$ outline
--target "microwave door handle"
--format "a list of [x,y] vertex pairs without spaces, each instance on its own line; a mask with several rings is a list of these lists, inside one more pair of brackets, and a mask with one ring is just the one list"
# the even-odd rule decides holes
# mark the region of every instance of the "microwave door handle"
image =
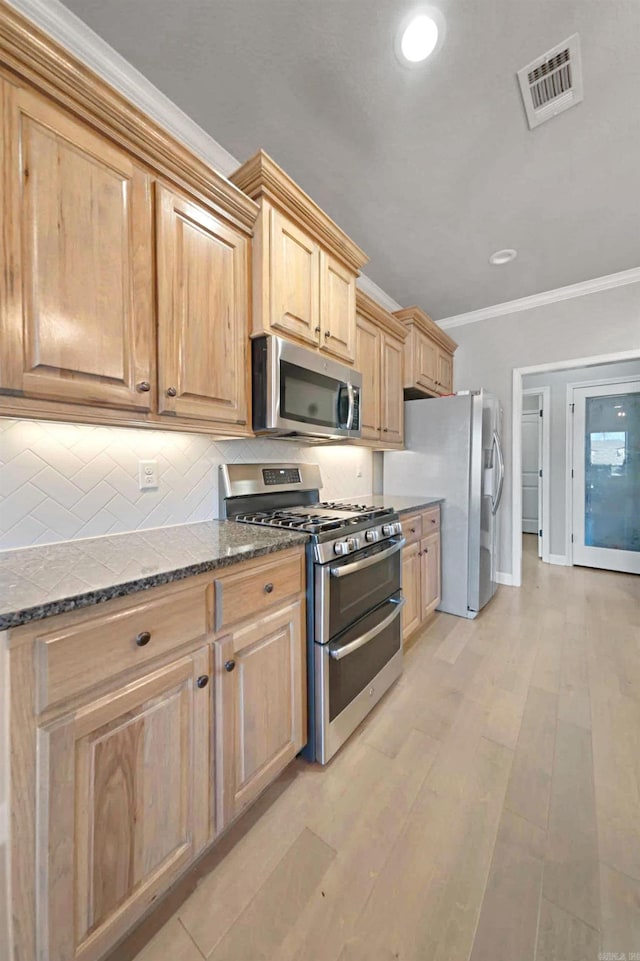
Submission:
[[348,430],[352,430],[355,412],[355,390],[352,384],[348,382],[347,387],[349,403],[349,410],[346,428]]
[[391,556],[401,550],[406,542],[403,537],[401,540],[394,542],[392,547],[356,562],[339,567],[334,567],[330,568],[330,573],[332,577],[341,578],[365,569]]
[[335,660],[340,660],[365,645],[376,637],[392,623],[400,614],[402,608],[406,602],[405,598],[403,597],[395,601],[390,602],[394,604],[394,610],[377,625],[353,641],[341,647],[334,649],[329,648],[328,652],[331,658]]

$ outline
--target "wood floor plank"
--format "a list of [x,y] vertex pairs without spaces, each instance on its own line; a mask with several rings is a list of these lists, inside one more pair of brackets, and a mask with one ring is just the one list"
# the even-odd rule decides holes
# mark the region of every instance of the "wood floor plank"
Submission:
[[557,696],[549,692],[532,686],[529,691],[514,757],[505,803],[507,808],[545,830],[547,826],[555,743],[557,704]]
[[174,916],[155,936],[149,943],[137,956],[136,961],[188,961],[203,961],[203,956],[178,919]]
[[608,865],[600,864],[602,913],[602,951],[620,955],[624,954],[629,959],[634,952],[640,956],[640,882],[616,871]]
[[234,925],[207,958],[211,961],[265,961],[278,956],[279,947],[288,932],[310,899],[323,897],[319,885],[336,852],[306,827]]
[[[278,961],[332,961],[339,956],[385,863],[401,832],[415,800],[441,745],[421,732],[412,730],[385,780],[374,793],[363,799],[359,817],[339,849],[322,882],[322,897],[310,900],[296,921],[278,952]],[[338,807],[334,812],[335,819],[340,819],[342,811]]]
[[590,732],[574,725],[559,720],[557,725],[542,896],[597,930],[599,923],[599,872],[598,837],[593,778],[593,762]]
[[535,961],[597,961],[600,947],[600,938],[598,932],[556,905],[543,898],[541,905],[537,947]]
[[535,954],[544,860],[545,831],[505,809],[502,815],[470,961],[533,961]]

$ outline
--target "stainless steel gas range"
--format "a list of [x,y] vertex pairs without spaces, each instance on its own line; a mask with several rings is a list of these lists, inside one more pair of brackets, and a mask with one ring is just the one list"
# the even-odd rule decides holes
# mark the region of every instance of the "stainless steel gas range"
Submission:
[[401,590],[401,526],[394,510],[339,502],[320,502],[321,475],[317,464],[231,464],[221,466],[220,515],[244,523],[265,525],[299,530],[310,534],[307,552],[307,620],[309,735],[305,756],[324,764],[331,758],[402,672],[401,608],[404,603]]

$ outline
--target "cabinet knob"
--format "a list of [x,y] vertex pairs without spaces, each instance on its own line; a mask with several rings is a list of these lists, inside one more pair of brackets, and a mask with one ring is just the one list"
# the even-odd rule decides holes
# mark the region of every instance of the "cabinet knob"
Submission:
[[384,432],[386,433],[390,431],[389,430],[388,428],[384,428],[383,431]]
[[273,583],[269,582],[264,585],[264,592],[268,594],[272,593],[274,589],[274,587]]
[[325,331],[324,336],[327,339],[331,337],[331,333],[329,331]]
[[177,391],[175,387],[171,386],[166,390],[166,392],[167,396],[171,397],[175,397],[177,395]]
[[236,665],[236,664],[235,660],[231,659],[225,663],[224,667],[227,672],[229,672],[233,671]]
[[315,332],[318,333],[320,333],[321,329],[320,325],[315,327]]
[[209,679],[208,675],[202,675],[197,678],[196,683],[198,688],[202,689],[206,687],[208,683]]
[[152,389],[150,383],[146,381],[141,381],[136,386],[136,391],[143,393],[148,392]]
[[410,533],[414,533],[416,532],[416,528],[415,527],[411,527],[413,528],[410,528]]
[[427,554],[428,554],[428,548],[425,548],[425,549],[424,553]]
[[140,647],[146,646],[149,642],[151,638],[151,634],[147,631],[141,631],[137,636],[135,640],[136,645]]

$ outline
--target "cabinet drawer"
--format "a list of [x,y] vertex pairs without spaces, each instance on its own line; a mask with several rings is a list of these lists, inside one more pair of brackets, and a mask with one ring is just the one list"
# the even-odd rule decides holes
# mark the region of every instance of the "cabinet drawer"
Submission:
[[148,600],[121,611],[87,619],[58,631],[40,635],[36,638],[37,708],[38,712],[80,693],[124,672],[133,670],[178,646],[206,634],[208,629],[206,586],[202,584],[155,600]]
[[429,534],[440,530],[440,509],[439,506],[422,513],[422,536],[428,536]]
[[402,531],[403,535],[406,540],[407,544],[420,539],[422,535],[422,518],[420,514],[416,514],[405,517],[401,517]]
[[279,561],[271,560],[215,579],[215,621],[216,631],[259,614],[265,609],[294,594],[300,593],[304,588],[304,579],[303,552],[281,557]]

